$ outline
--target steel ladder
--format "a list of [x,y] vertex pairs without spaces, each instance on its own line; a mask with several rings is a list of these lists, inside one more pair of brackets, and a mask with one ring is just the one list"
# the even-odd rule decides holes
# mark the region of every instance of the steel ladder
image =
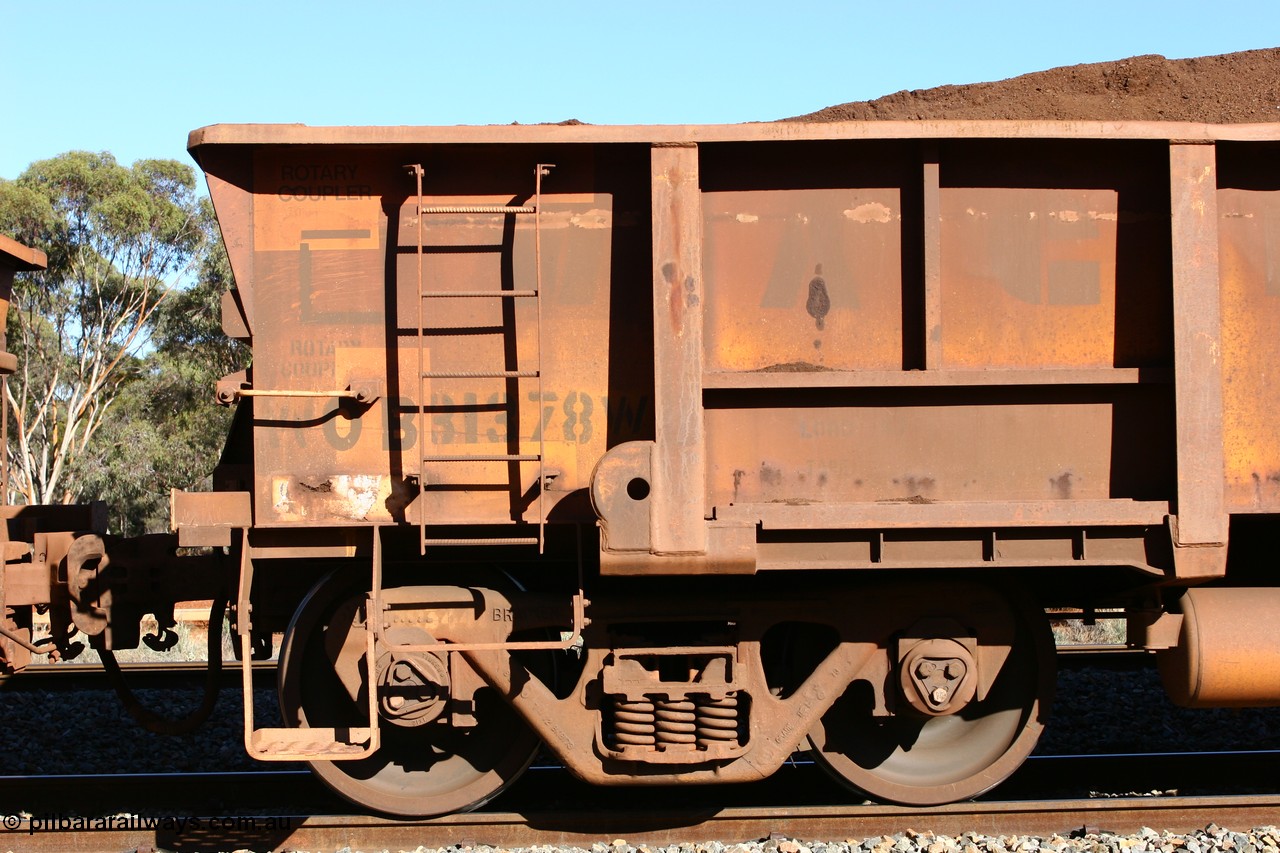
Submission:
[[[417,393],[414,410],[421,418],[418,434],[424,447],[429,428],[427,414],[430,404],[426,397],[427,381],[431,379],[536,379],[539,416],[543,397],[543,373],[541,364],[542,310],[541,217],[541,184],[554,165],[540,163],[535,166],[533,203],[529,205],[490,205],[482,204],[424,205],[423,184],[425,172],[421,164],[407,165],[406,169],[416,179],[417,267]],[[541,554],[544,547],[544,430],[538,429],[538,453],[467,454],[463,453],[420,455],[418,491],[420,554],[430,546],[537,545]],[[443,290],[427,289],[424,275],[425,221],[430,215],[525,215],[533,217],[535,248],[535,288],[531,290]],[[537,462],[538,531],[536,537],[476,538],[428,538],[425,495],[427,490],[427,465],[435,463],[459,463],[464,462],[506,462],[511,473],[513,494],[519,494],[520,463]],[[424,355],[428,336],[426,303],[431,299],[534,299],[537,311],[533,368],[458,371],[426,369]],[[507,426],[520,421],[510,415],[519,404],[518,395],[509,395]],[[512,311],[510,330],[504,322],[502,333],[515,336],[515,315]],[[507,436],[508,445],[519,444],[519,436]]]

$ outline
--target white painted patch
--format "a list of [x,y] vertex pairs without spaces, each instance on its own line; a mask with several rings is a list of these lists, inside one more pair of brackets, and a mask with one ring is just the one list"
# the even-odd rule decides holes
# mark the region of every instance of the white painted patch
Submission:
[[273,485],[273,499],[272,508],[277,515],[296,518],[306,516],[305,508],[300,506],[291,500],[289,490],[290,480],[286,477],[274,478]]
[[868,202],[853,208],[844,210],[843,214],[846,218],[859,223],[887,223],[892,221],[893,215],[889,207],[881,203],[875,202]]
[[735,216],[736,221],[743,223],[754,223],[759,221],[759,216],[757,215],[745,213],[740,213]]
[[572,215],[569,220],[571,226],[584,229],[608,229],[611,225],[611,211],[594,209],[585,212]]
[[373,507],[379,496],[382,477],[371,475],[338,475],[331,479],[333,491],[349,509],[350,518],[364,519]]

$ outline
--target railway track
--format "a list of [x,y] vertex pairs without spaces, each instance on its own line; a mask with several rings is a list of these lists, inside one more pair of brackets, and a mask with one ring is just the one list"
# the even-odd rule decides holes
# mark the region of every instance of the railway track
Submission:
[[990,835],[1076,835],[1103,831],[1126,835],[1150,826],[1177,833],[1192,832],[1213,823],[1242,830],[1275,822],[1280,797],[1259,795],[1191,798],[1160,797],[963,803],[921,811],[904,807],[875,805],[788,807],[780,809],[736,807],[713,810],[688,809],[658,813],[637,811],[543,812],[486,811],[428,820],[409,821],[363,816],[278,814],[230,814],[148,817],[120,815],[98,821],[59,814],[37,815],[17,821],[6,840],[10,848],[35,853],[73,849],[80,851],[136,849],[204,850],[209,849],[408,850],[437,847],[486,845],[503,848],[566,844],[587,848],[620,840],[631,846],[719,841],[727,844],[773,837],[836,841],[896,834],[906,830],[956,836],[972,831]]
[[[74,690],[106,685],[106,674],[99,663],[59,663],[55,664],[33,664],[16,675],[0,675],[0,690],[40,689],[45,690]],[[1095,645],[1066,645],[1058,647],[1057,659],[1059,668],[1137,669],[1154,663],[1154,656],[1147,652],[1113,644]],[[129,684],[141,688],[188,687],[207,670],[205,661],[127,662],[120,666]],[[252,664],[255,680],[262,686],[274,686],[277,669],[275,660],[256,661]],[[240,684],[239,662],[225,661],[220,677],[224,687],[238,688]]]
[[[572,844],[584,847],[621,838],[634,845],[716,840],[741,841],[778,835],[796,838],[842,840],[915,830],[954,835],[965,833],[1051,835],[1096,830],[1127,833],[1146,826],[1185,833],[1213,822],[1242,829],[1275,822],[1280,806],[1278,794],[1230,793],[1222,780],[1250,780],[1264,791],[1280,756],[1276,751],[1208,754],[1034,757],[994,794],[975,802],[925,809],[847,802],[849,794],[831,784],[815,766],[800,763],[757,785],[630,790],[589,788],[556,767],[535,767],[512,789],[481,811],[429,820],[405,821],[343,814],[349,806],[329,793],[306,771],[0,778],[0,799],[28,816],[6,816],[6,829],[24,839],[11,850],[66,850],[70,831],[77,830],[76,849],[277,849],[283,846],[305,849],[407,849],[473,844],[509,847],[539,844]],[[74,792],[83,814],[130,816],[79,820],[65,809],[69,790]],[[1180,790],[1181,796],[1113,796],[1124,790]],[[1089,796],[1089,781],[1110,780],[1103,796]]]
[[[0,690],[33,690],[72,691],[97,688],[109,689],[106,672],[99,663],[59,663],[55,664],[34,664],[14,675],[0,676]],[[168,661],[124,663],[120,665],[127,683],[132,687],[147,689],[173,689],[178,688],[199,689],[208,667],[205,661]],[[260,686],[274,686],[276,677],[276,661],[255,661],[252,665],[255,681]],[[222,689],[238,689],[242,683],[239,662],[225,661],[219,676]]]

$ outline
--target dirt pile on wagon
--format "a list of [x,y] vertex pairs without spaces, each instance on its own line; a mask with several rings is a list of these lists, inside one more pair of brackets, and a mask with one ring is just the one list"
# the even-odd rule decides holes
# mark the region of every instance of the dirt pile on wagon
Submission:
[[1280,47],[1213,56],[1170,60],[1158,55],[1145,55],[1116,61],[1061,67],[994,82],[944,86],[925,90],[902,91],[873,100],[838,105],[786,120],[820,122],[854,120],[990,119],[1043,120],[1155,120],[1235,123],[1280,121]]

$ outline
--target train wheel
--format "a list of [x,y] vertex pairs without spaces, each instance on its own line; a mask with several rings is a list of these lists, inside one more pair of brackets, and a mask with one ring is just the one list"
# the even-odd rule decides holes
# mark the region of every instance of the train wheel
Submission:
[[[424,817],[469,810],[488,802],[519,776],[532,760],[540,741],[493,689],[485,688],[475,692],[476,726],[463,729],[441,720],[410,727],[381,723],[381,749],[371,757],[357,761],[309,761],[313,772],[339,795],[371,810],[395,815]],[[335,672],[335,657],[343,638],[332,634],[348,625],[365,593],[359,576],[354,573],[335,572],[316,585],[304,599],[286,632],[280,654],[279,695],[284,724],[296,727],[362,726],[367,724],[365,700],[354,702]]]
[[1052,635],[1043,613],[1028,605],[1009,605],[1009,615],[1017,624],[1011,651],[990,690],[981,701],[969,701],[959,711],[931,716],[912,712],[904,692],[911,688],[895,671],[887,689],[902,691],[895,697],[902,712],[890,717],[873,717],[871,690],[850,689],[808,734],[814,756],[838,781],[875,799],[909,805],[932,805],[966,800],[984,792],[1007,778],[1033,750],[1044,727],[1054,686],[1055,658]]

